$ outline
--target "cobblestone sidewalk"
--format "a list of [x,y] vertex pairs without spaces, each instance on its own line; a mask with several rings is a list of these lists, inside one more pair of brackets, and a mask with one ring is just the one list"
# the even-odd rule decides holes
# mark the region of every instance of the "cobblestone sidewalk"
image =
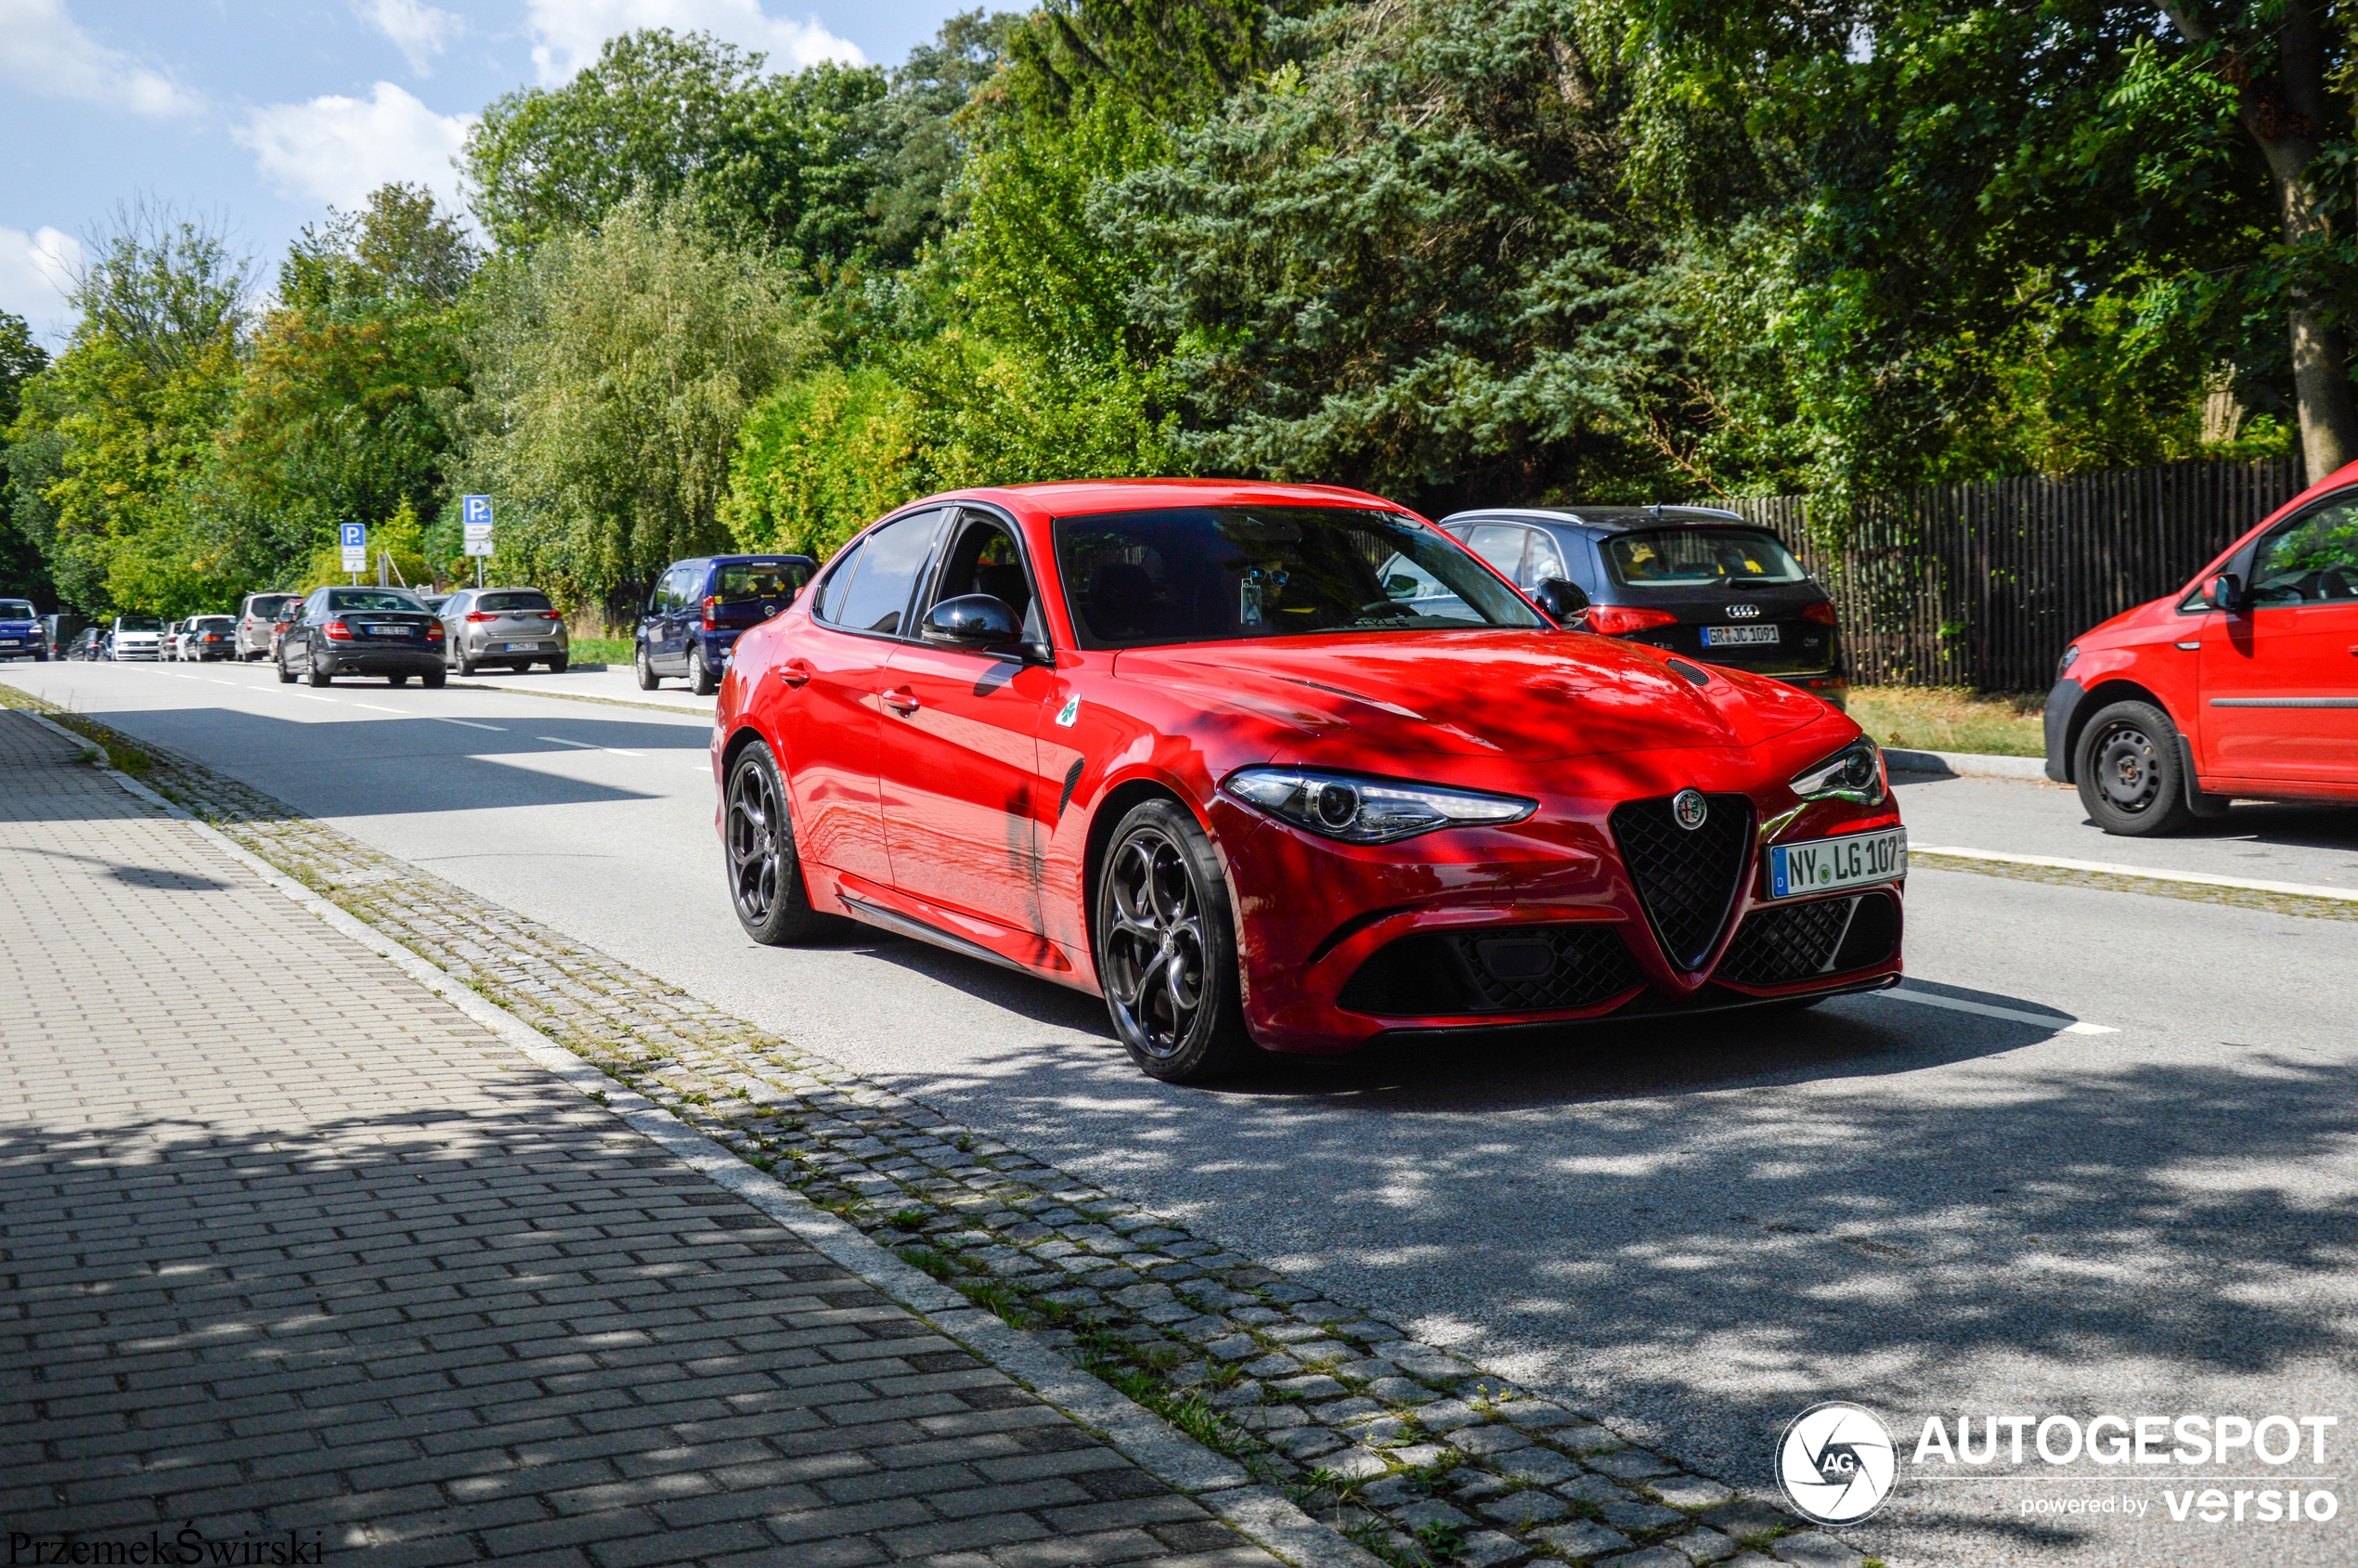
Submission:
[[176,1561],[438,1563],[489,1559],[580,1568],[729,1560],[799,1565],[913,1561],[963,1568],[1130,1562],[1274,1568],[1275,1560],[761,1212],[680,1164],[376,955],[326,927],[185,823],[157,813],[20,714],[0,711],[0,1502],[13,1562],[77,1539],[94,1562],[149,1562],[197,1540],[265,1554]]
[[149,783],[252,850],[518,1016],[1011,1323],[1030,1328],[1202,1443],[1241,1461],[1354,1540],[1396,1565],[1606,1562],[1622,1568],[1773,1568],[1774,1561],[1858,1568],[1859,1554],[1771,1506],[1627,1442],[1594,1417],[1561,1406],[1216,1245],[902,1096],[895,1095],[538,923],[479,900],[184,758],[147,757]]

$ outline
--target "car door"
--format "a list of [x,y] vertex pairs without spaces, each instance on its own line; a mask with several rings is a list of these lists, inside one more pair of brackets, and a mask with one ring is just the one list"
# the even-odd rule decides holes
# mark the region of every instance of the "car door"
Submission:
[[473,590],[462,590],[451,595],[440,607],[437,614],[444,629],[444,648],[447,664],[460,655],[466,626],[465,616],[473,603]]
[[[888,659],[880,700],[880,798],[895,883],[901,891],[1030,932],[1041,931],[1041,800],[1056,794],[1040,790],[1036,734],[1055,671],[1018,653],[936,646],[919,641],[901,643]],[[989,513],[969,510],[957,513],[931,590],[918,605],[918,626],[931,603],[985,592],[1008,603],[1019,625],[1038,626],[1035,582],[1010,526]]]
[[2254,551],[2242,607],[2207,614],[2200,636],[2200,747],[2205,776],[2276,784],[2358,786],[2358,491],[2329,499],[2262,537]]
[[798,628],[767,679],[777,686],[760,699],[774,716],[771,726],[786,748],[786,780],[798,849],[814,862],[888,888],[892,876],[878,795],[878,696],[887,663],[895,650],[919,581],[928,565],[944,512],[933,508],[892,521],[873,531],[834,564],[822,585],[809,626]]

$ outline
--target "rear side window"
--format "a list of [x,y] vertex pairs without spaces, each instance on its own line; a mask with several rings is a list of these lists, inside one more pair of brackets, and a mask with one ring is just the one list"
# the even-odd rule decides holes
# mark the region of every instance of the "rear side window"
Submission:
[[899,635],[918,579],[929,563],[942,513],[932,510],[898,520],[868,537],[844,587],[839,608],[831,590],[829,598],[833,622],[851,630]]
[[552,607],[547,595],[531,590],[482,593],[473,608],[490,612],[545,611]]
[[1604,541],[1603,553],[1614,581],[1631,589],[1706,587],[1726,583],[1799,583],[1808,580],[1801,565],[1772,535],[1748,528],[1681,527],[1620,535]]
[[865,544],[864,540],[853,546],[833,565],[822,586],[820,599],[813,611],[816,619],[829,623],[838,623],[847,590],[857,570],[859,560]]

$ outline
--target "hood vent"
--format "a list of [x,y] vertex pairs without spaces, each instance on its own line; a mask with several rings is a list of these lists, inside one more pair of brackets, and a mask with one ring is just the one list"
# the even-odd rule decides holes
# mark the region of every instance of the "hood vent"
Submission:
[[1705,795],[1709,810],[1703,824],[1691,830],[1678,825],[1668,797],[1626,803],[1613,810],[1609,823],[1662,950],[1675,967],[1691,972],[1702,967],[1724,929],[1748,863],[1754,823],[1751,801],[1742,794]]

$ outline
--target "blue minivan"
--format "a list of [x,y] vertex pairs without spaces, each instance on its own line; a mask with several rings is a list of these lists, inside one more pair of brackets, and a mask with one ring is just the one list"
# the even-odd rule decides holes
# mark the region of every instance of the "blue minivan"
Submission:
[[817,563],[804,554],[710,556],[677,562],[665,571],[653,589],[636,630],[634,660],[640,689],[653,691],[664,677],[684,678],[698,695],[714,694],[732,646],[739,634],[784,611],[816,572]]

